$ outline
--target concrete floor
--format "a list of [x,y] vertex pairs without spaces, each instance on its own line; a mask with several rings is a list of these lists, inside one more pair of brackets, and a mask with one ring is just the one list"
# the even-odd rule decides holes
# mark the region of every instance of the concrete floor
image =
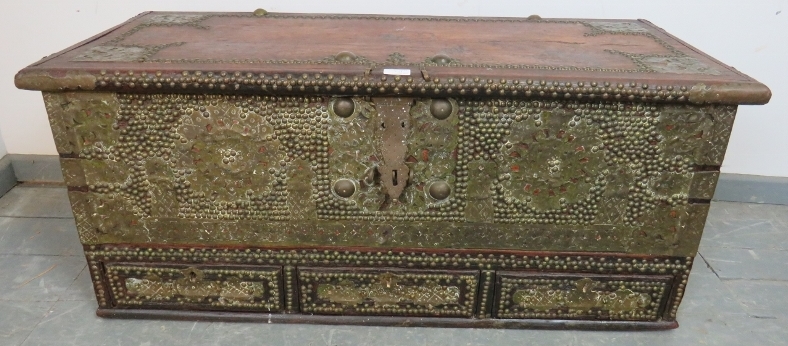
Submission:
[[0,199],[0,345],[354,345],[729,345],[788,345],[788,206],[717,202],[713,203],[700,250],[678,315],[679,329],[660,332],[603,332],[455,329],[255,324],[243,323],[177,322],[150,320],[121,320],[101,319],[95,316],[96,304],[65,190],[60,187],[18,186]]

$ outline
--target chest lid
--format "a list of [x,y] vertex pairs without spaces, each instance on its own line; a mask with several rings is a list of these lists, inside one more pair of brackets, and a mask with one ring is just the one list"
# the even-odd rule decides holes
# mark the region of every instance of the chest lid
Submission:
[[542,19],[537,16],[525,18],[492,18],[268,13],[258,9],[251,13],[147,12],[103,33],[44,59],[20,71],[16,77],[17,88],[48,91],[77,90],[100,90],[126,92],[301,94],[335,94],[543,98],[552,99],[595,99],[734,104],[764,104],[772,95],[766,86],[693,48],[645,20]]

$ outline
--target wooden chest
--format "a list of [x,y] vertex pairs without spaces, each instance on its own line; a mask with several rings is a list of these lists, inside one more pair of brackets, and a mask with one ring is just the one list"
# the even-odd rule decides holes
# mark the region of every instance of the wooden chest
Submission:
[[21,70],[15,80],[20,89],[42,90],[80,236],[89,265],[101,316],[379,325],[520,328],[663,329],[677,327],[676,315],[699,242],[738,104],[764,104],[771,98],[769,88],[683,43],[647,21],[521,18],[478,18],[287,14],[258,10],[252,13],[146,13]]

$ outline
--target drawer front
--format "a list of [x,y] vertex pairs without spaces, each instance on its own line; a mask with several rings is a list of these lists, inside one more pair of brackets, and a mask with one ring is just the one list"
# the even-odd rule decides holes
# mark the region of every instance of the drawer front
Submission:
[[631,320],[654,321],[660,318],[670,292],[672,276],[634,276],[612,275],[527,273],[499,272],[496,285],[496,317],[506,319],[548,318],[553,319]]
[[120,263],[111,263],[106,265],[106,269],[115,307],[154,308],[172,309],[170,308],[213,310],[256,311],[277,312],[282,310],[281,275],[281,267],[242,267],[159,265],[154,266]]
[[472,317],[475,307],[479,276],[478,271],[409,271],[396,269],[318,268],[298,268],[301,312],[319,314],[365,315],[393,316],[398,315],[444,317]]

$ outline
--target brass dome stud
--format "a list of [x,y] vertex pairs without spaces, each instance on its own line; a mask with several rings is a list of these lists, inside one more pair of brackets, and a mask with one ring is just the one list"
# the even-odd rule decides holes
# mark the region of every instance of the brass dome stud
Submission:
[[449,56],[441,54],[437,55],[431,58],[431,62],[441,65],[451,64],[452,60]]
[[436,99],[431,101],[430,107],[430,111],[433,116],[438,119],[441,120],[448,118],[453,112],[453,107],[451,102],[445,99]]
[[333,188],[335,193],[339,196],[345,198],[351,197],[355,192],[355,184],[351,180],[347,179],[338,179],[334,184]]
[[347,51],[342,51],[335,55],[335,60],[339,62],[351,62],[356,61],[357,57],[354,53]]
[[442,200],[447,198],[451,193],[451,189],[448,183],[444,181],[437,181],[430,184],[428,191],[429,195],[433,198],[437,200]]
[[353,100],[349,98],[339,98],[335,99],[332,105],[332,111],[338,116],[343,118],[347,118],[353,114],[355,110],[355,105]]

